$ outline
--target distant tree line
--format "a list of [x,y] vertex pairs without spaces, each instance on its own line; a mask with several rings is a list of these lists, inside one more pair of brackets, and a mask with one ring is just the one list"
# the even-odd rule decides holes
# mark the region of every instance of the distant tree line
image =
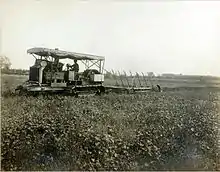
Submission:
[[30,70],[18,69],[12,69],[11,67],[11,63],[9,58],[5,56],[0,56],[0,61],[1,73],[4,74],[12,74],[23,75],[27,75],[29,71]]
[[19,69],[1,69],[1,73],[3,74],[7,74],[22,75],[28,75],[29,74],[29,70]]

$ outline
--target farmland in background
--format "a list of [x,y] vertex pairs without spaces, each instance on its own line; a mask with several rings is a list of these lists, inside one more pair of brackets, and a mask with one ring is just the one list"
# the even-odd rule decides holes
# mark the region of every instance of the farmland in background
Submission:
[[[220,170],[219,132],[220,120],[220,91],[210,87],[220,87],[220,80],[216,78],[197,78],[189,77],[187,78],[152,78],[154,84],[160,84],[162,88],[167,87],[205,87],[201,89],[186,90],[188,89],[174,90],[160,93],[154,92],[138,95],[123,95],[112,94],[94,97],[83,97],[77,98],[65,96],[32,97],[16,96],[1,97],[1,152],[2,156],[1,161],[2,170],[98,170]],[[27,76],[11,75],[1,75],[1,92],[12,90],[28,78]],[[106,78],[106,84],[115,84],[114,78]],[[128,82],[133,83],[130,77]],[[120,78],[116,78],[119,84]],[[125,78],[123,83],[127,84]]]
[[[216,87],[220,88],[220,78],[214,77],[210,77],[206,76],[202,77],[198,76],[177,76],[173,78],[163,77],[147,77],[146,74],[144,78],[140,73],[139,79],[139,81],[137,77],[134,79],[134,73],[133,76],[126,76],[128,77],[123,76],[119,77],[120,76],[113,76],[107,77],[106,76],[104,85],[116,85],[116,83],[122,86],[122,82],[125,86],[131,86],[134,84],[145,87],[146,85],[148,86],[159,84],[162,88],[166,89],[167,88],[175,88],[182,87],[180,88],[187,87],[185,88],[196,87]],[[1,79],[1,83],[2,89],[9,88],[13,90],[16,86],[22,83],[27,80],[28,80],[28,75],[14,75],[2,74]],[[6,87],[2,87],[4,85]]]
[[138,73],[138,77],[135,72],[131,77],[130,75],[132,74],[127,73],[126,77],[122,72],[121,76],[113,76],[106,78],[105,79],[105,84],[108,85],[114,85],[117,83],[120,85],[132,86],[134,84],[138,86],[147,86],[145,85],[151,86],[151,84],[155,85],[158,84],[163,88],[167,88],[186,87],[220,87],[220,79],[219,77],[199,76],[183,76],[165,77],[161,76],[155,77],[148,77],[147,75],[140,73]]

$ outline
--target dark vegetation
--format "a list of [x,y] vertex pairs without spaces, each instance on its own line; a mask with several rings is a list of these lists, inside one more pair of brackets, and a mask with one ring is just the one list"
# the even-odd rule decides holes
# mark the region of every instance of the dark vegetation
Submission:
[[181,90],[158,93],[149,92],[148,94],[136,95],[123,95],[111,94],[102,96],[90,97],[81,97],[77,98],[61,96],[31,97],[17,96],[13,94],[5,94],[6,92],[12,93],[11,89],[23,78],[16,77],[2,82],[1,113],[1,170],[117,170],[220,170],[219,132],[220,120],[220,92],[214,89],[206,88],[191,90]]

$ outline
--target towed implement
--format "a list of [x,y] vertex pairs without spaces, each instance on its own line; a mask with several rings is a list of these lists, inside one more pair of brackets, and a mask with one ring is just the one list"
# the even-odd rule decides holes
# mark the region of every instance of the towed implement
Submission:
[[[32,55],[35,59],[35,64],[30,67],[29,74],[29,79],[21,85],[16,88],[16,92],[20,94],[28,94],[51,93],[60,93],[70,95],[78,96],[79,93],[87,93],[85,94],[94,93],[100,95],[103,93],[114,92],[125,92],[130,93],[141,92],[145,92],[151,90],[155,90],[153,87],[134,86],[130,86],[129,83],[128,78],[126,78],[128,85],[125,85],[121,79],[122,85],[104,85],[104,66],[105,58],[102,56],[91,55],[72,52],[62,51],[58,49],[52,49],[37,47],[39,48],[32,48],[27,50],[27,53]],[[65,59],[71,60],[74,64],[66,64],[66,68],[64,70],[64,63],[60,61],[67,60]],[[79,73],[79,69],[78,60],[84,66],[84,70]],[[159,91],[161,90],[158,84],[156,90]]]

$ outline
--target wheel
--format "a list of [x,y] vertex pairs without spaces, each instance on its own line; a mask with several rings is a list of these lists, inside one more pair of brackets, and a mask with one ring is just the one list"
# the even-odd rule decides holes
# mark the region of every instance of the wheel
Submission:
[[105,93],[105,88],[102,86],[98,88],[96,94],[97,95],[101,95]]
[[152,90],[156,92],[161,92],[161,87],[158,85],[154,86],[153,85]]
[[95,94],[100,96],[101,94],[101,90],[99,89],[95,92],[97,93]]
[[157,84],[158,93],[159,92],[161,92],[161,88],[160,85]]
[[34,92],[30,93],[33,97],[36,97],[40,95],[40,92]]
[[74,95],[77,99],[79,96],[80,95],[76,92],[75,91]]
[[79,94],[78,96],[78,93],[75,88],[70,91],[70,95],[74,96],[74,97],[78,98]]
[[22,96],[26,96],[27,94],[28,93],[24,90],[22,89],[18,89],[15,91],[18,95]]

